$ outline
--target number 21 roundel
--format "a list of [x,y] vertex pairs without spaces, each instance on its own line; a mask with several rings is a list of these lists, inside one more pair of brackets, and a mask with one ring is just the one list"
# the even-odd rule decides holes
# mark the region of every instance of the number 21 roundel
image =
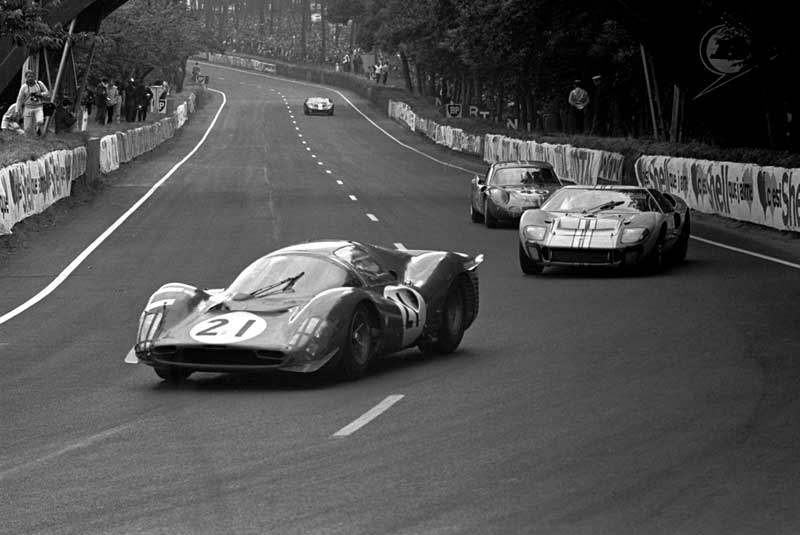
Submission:
[[220,344],[226,344],[240,342],[250,339],[262,333],[266,327],[266,321],[258,316],[247,312],[239,311],[216,316],[205,320],[193,326],[190,330],[189,334],[193,340],[203,343]]

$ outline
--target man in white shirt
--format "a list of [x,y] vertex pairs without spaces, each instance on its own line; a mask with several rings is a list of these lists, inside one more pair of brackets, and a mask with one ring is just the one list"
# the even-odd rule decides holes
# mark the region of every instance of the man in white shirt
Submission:
[[570,93],[568,99],[569,103],[573,108],[573,114],[575,119],[574,123],[575,133],[583,133],[584,129],[584,121],[585,109],[589,102],[589,95],[587,91],[581,87],[581,81],[577,79],[574,82],[574,87]]

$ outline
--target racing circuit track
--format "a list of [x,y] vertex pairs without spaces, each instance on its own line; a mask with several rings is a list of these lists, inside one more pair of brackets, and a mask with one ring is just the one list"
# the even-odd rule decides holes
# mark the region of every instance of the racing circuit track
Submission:
[[[563,271],[540,278],[523,277],[517,263],[516,231],[511,228],[490,230],[468,221],[468,180],[485,165],[428,144],[352,94],[346,96],[376,124],[372,124],[334,92],[287,81],[207,66],[214,85],[228,98],[204,144],[56,288],[39,302],[0,324],[2,443],[0,451],[0,532],[12,534],[482,534],[794,534],[800,531],[800,421],[798,348],[800,343],[800,270],[693,240],[687,264],[654,277]],[[195,374],[185,386],[162,384],[149,367],[124,365],[143,303],[162,282],[178,281],[209,287],[222,287],[251,260],[276,247],[322,237],[344,237],[391,246],[446,249],[487,255],[481,273],[481,312],[455,355],[427,359],[412,351],[379,362],[364,380],[348,383],[310,382],[294,376]],[[198,144],[223,101],[217,93],[175,139],[115,173],[101,195],[0,263],[0,316],[13,310],[37,293]],[[695,234],[750,250],[758,241],[695,220]],[[304,117],[301,102],[311,94],[330,95],[337,101],[335,117]],[[369,421],[360,417],[382,402],[384,411]],[[454,167],[424,157],[397,142],[406,144]]]

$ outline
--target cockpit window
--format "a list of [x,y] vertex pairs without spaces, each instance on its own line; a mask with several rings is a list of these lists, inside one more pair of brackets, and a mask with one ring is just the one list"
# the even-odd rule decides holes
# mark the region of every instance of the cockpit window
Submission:
[[360,247],[353,245],[349,245],[338,249],[334,252],[335,256],[350,264],[361,276],[370,281],[374,282],[388,275],[387,271],[365,250]]
[[550,168],[530,167],[516,167],[514,168],[500,168],[495,171],[490,181],[492,185],[503,186],[524,185],[546,187],[560,186],[560,183],[554,172]]
[[297,254],[284,254],[265,257],[258,259],[245,269],[228,288],[235,293],[248,294],[289,277],[294,277],[301,273],[305,274],[291,285],[293,293],[300,295],[313,295],[327,289],[346,286],[354,286],[358,284],[354,277],[345,269],[329,259],[315,255]]

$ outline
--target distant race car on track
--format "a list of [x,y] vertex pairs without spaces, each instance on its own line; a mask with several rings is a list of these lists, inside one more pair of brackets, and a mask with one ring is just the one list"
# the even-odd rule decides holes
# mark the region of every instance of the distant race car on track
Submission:
[[682,199],[672,194],[635,186],[566,186],[552,195],[539,209],[525,212],[521,219],[519,229],[519,260],[522,271],[527,274],[540,274],[545,266],[621,266],[642,265],[658,272],[669,258],[679,263],[686,258],[690,233],[690,213],[686,204]]
[[171,381],[185,380],[193,371],[234,372],[274,369],[296,372],[313,372],[326,368],[352,380],[364,374],[373,358],[415,346],[429,353],[450,353],[458,347],[464,333],[477,316],[479,304],[477,267],[483,262],[483,255],[472,257],[462,253],[420,250],[397,250],[348,241],[317,241],[286,247],[259,258],[241,272],[226,289],[207,290],[179,283],[165,284],[151,296],[140,317],[136,343],[124,360],[130,364],[141,362],[152,366],[159,377]]
[[331,98],[323,97],[308,97],[303,104],[304,114],[307,115],[315,114],[330,115],[334,115],[334,103]]
[[552,193],[563,185],[550,164],[546,162],[534,161],[516,161],[492,163],[484,177],[475,176],[471,183],[470,200],[471,198],[470,215],[473,222],[483,221],[488,228],[496,227],[499,221],[517,221],[525,210],[539,207]]

